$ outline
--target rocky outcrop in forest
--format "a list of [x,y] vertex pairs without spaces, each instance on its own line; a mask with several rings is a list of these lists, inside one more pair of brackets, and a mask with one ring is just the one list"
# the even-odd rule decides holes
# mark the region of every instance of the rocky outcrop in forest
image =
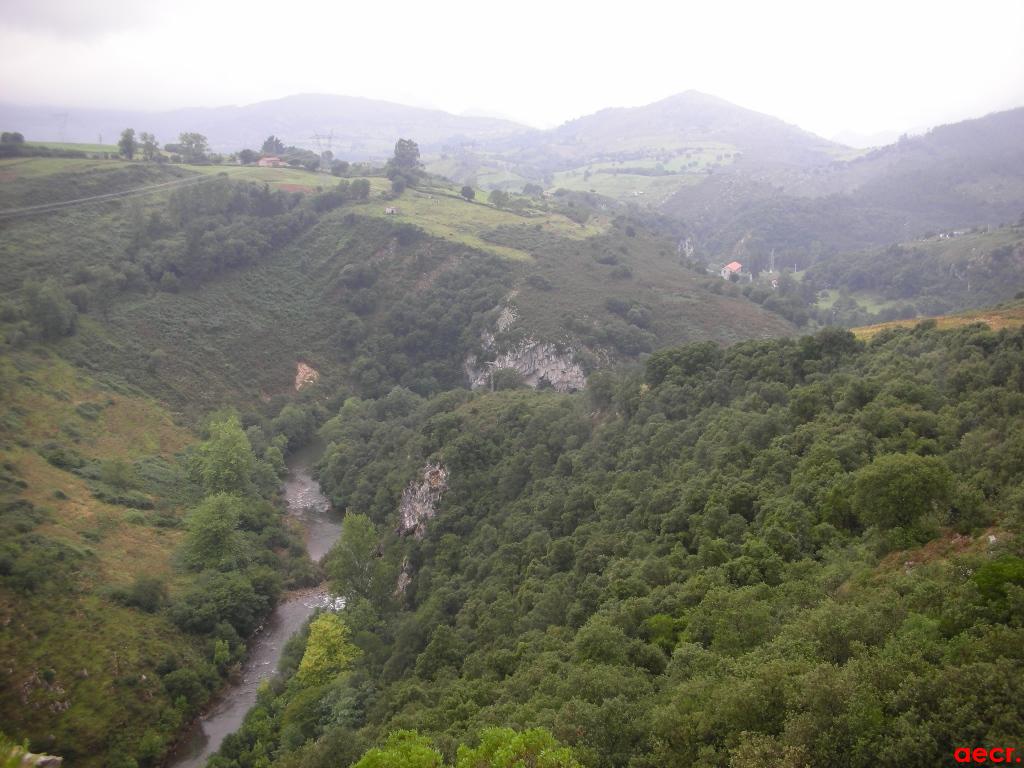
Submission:
[[498,354],[494,361],[478,365],[476,357],[471,357],[467,360],[466,369],[471,388],[489,387],[492,371],[500,369],[513,369],[521,375],[524,383],[534,388],[542,386],[545,382],[557,391],[568,392],[582,390],[586,385],[586,377],[581,366],[573,360],[571,353],[559,351],[556,345],[528,338],[512,349]]
[[427,522],[437,514],[437,505],[447,488],[448,470],[440,463],[428,463],[424,468],[420,478],[411,482],[403,492],[399,507],[399,523],[396,531],[403,536],[411,534],[420,539],[425,535]]

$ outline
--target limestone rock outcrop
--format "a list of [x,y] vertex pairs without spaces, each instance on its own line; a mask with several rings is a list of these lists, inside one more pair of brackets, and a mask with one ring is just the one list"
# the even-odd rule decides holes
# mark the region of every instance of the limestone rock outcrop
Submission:
[[495,360],[478,367],[476,357],[469,358],[466,363],[466,372],[473,389],[489,386],[491,373],[495,369],[508,368],[516,370],[527,385],[536,388],[545,381],[558,391],[567,392],[582,390],[586,385],[586,377],[581,366],[572,359],[571,353],[559,351],[555,345],[528,338],[512,349],[498,354]]
[[440,463],[428,463],[424,468],[420,478],[411,482],[403,492],[399,507],[399,522],[396,530],[402,536],[413,534],[417,539],[422,539],[426,532],[427,523],[437,514],[437,505],[447,488],[448,470]]

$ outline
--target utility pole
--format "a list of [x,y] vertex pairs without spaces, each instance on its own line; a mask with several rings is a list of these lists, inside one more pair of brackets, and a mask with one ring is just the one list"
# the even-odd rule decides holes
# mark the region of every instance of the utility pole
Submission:
[[316,144],[318,150],[320,163],[319,164],[319,171],[323,173],[330,173],[329,161],[326,155],[332,154],[333,134],[333,128],[325,135],[314,133],[313,138]]
[[68,112],[54,114],[53,116],[57,121],[58,139],[60,143],[65,143],[65,136],[66,126],[69,116]]

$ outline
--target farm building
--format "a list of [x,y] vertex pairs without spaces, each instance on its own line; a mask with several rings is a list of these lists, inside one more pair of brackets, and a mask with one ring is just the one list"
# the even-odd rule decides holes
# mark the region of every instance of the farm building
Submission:
[[733,275],[740,276],[742,272],[742,264],[736,261],[732,261],[721,268],[720,273],[723,279],[729,280]]
[[282,167],[287,164],[280,158],[275,156],[268,156],[264,157],[261,157],[256,164],[261,167]]

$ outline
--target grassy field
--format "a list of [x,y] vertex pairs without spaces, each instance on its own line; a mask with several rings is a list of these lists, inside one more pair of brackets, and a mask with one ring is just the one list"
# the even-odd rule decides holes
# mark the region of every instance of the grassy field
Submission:
[[639,203],[646,206],[656,206],[663,202],[685,186],[700,183],[702,177],[695,174],[679,174],[656,176],[628,174],[593,173],[584,179],[584,171],[580,169],[556,173],[551,188],[555,189],[562,188],[578,191],[592,191],[617,200]]
[[984,323],[994,330],[1018,328],[1024,326],[1024,302],[1020,301],[985,309],[973,310],[960,313],[930,318],[922,318],[894,321],[851,329],[860,338],[869,339],[884,330],[892,328],[910,328],[926,320],[933,320],[939,329],[950,329],[977,323]]
[[[867,311],[874,314],[902,302],[895,300],[889,300],[879,294],[868,291],[858,291],[847,294]],[[840,297],[840,291],[833,289],[828,289],[820,292],[816,307],[823,309],[830,309]]]
[[[61,360],[43,352],[20,351],[0,358],[0,377],[4,415],[0,428],[0,462],[3,466],[0,501],[6,517],[28,504],[42,520],[29,533],[35,552],[55,552],[53,563],[38,562],[42,582],[29,591],[0,588],[0,721],[28,736],[34,748],[73,747],[75,765],[95,766],[112,743],[136,741],[148,724],[157,722],[170,701],[151,671],[154,660],[174,654],[183,660],[200,660],[198,642],[174,628],[167,617],[123,606],[107,597],[109,588],[127,586],[140,576],[164,577],[172,594],[183,588],[186,577],[172,569],[171,554],[182,532],[153,524],[154,514],[181,514],[176,501],[161,496],[159,476],[175,477],[178,454],[194,440],[189,432],[175,425],[167,412],[151,399],[108,389]],[[145,512],[99,501],[94,494],[94,482],[53,464],[42,456],[56,444],[92,463],[122,460],[135,471],[135,492],[151,500],[158,509]],[[59,574],[72,567],[73,585],[60,586]]]
[[276,188],[280,188],[290,191],[314,191],[336,186],[340,179],[330,175],[296,168],[276,168],[253,166],[223,165],[198,165],[182,164],[181,167],[200,174],[211,175],[223,174],[233,179],[258,183],[266,183]]
[[81,173],[111,168],[124,167],[125,163],[120,160],[47,157],[28,157],[26,158],[9,158],[0,160],[0,185],[5,186],[12,183],[29,179],[36,179],[58,174]]
[[[499,209],[484,202],[470,202],[458,197],[453,188],[439,187],[434,189],[408,190],[396,201],[372,200],[356,208],[366,215],[385,217],[397,223],[413,223],[433,235],[515,260],[528,261],[533,258],[529,249],[493,243],[481,237],[481,233],[503,226],[528,226],[574,240],[580,240],[600,234],[606,229],[607,223],[597,220],[581,226],[560,214],[539,212],[531,212],[527,217],[511,211]],[[398,208],[398,214],[388,214],[384,211],[390,207]],[[481,190],[477,197],[485,197]]]
[[54,150],[66,150],[79,151],[93,153],[116,153],[119,151],[117,145],[113,144],[85,143],[53,142],[27,141],[26,146],[41,147]]
[[[658,206],[685,186],[698,184],[716,167],[733,163],[736,149],[733,145],[706,142],[681,146],[668,153],[631,159],[596,162],[555,173],[550,189],[562,188],[579,191],[591,191],[619,200],[632,202],[647,206]],[[647,175],[643,173],[629,173],[633,168],[664,172],[664,175]]]

